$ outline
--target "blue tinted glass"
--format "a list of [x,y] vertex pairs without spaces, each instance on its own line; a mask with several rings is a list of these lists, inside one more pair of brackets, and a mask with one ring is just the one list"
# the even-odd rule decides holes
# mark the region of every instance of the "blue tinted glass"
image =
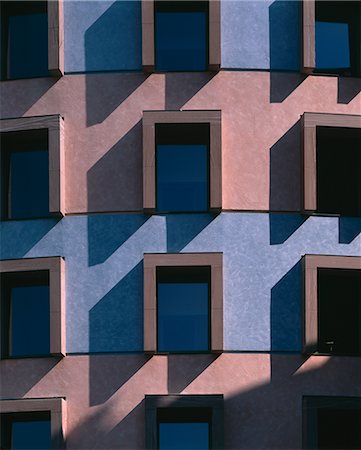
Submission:
[[44,420],[42,421],[14,421],[12,424],[12,450],[51,450],[51,424],[49,420]]
[[346,23],[340,23],[316,21],[316,68],[320,69],[345,68],[350,68],[350,56],[349,33],[349,25]]
[[208,325],[208,283],[162,283],[158,282],[158,351],[207,351],[209,348]]
[[209,423],[198,422],[196,423],[159,423],[159,450],[205,450],[209,449]]
[[201,70],[205,70],[207,65],[207,49],[206,40],[207,26],[207,16],[205,12],[157,12],[155,22],[156,66],[157,70],[175,71],[180,70],[188,70],[192,71]]
[[43,355],[49,354],[50,350],[50,315],[49,292],[49,286],[40,285],[42,286],[31,286],[13,287],[11,290],[11,310],[10,333],[10,355],[15,357],[18,356]]
[[41,76],[48,76],[48,36],[47,13],[38,13],[36,14],[10,15],[8,24],[9,28],[8,35],[8,78],[12,79],[17,78]]
[[157,144],[157,209],[160,211],[204,211],[208,209],[208,145],[171,145]]
[[49,182],[48,151],[17,151],[10,154],[10,217],[14,219],[19,218],[42,217],[49,215]]

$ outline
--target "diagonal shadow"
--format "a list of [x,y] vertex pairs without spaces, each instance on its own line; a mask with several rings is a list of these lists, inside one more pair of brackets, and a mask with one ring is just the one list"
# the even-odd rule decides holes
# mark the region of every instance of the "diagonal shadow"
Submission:
[[[102,122],[133,92],[143,83],[147,76],[140,72],[136,73],[108,74],[105,82],[104,76],[90,73],[99,71],[127,71],[141,68],[141,36],[140,17],[141,1],[119,1],[108,2],[109,6],[97,20],[86,30],[84,40],[85,53],[86,91],[87,126],[91,126]],[[89,8],[93,8],[92,2],[88,2]]]
[[142,176],[138,176],[142,173],[142,130],[141,121],[140,121],[130,130],[106,153],[91,167],[87,174],[88,212],[121,211],[133,211],[142,210]]
[[88,215],[87,219],[88,227],[88,262],[89,266],[100,264],[104,262],[125,242],[147,221],[149,217],[141,214],[127,214],[121,215],[117,214],[111,215]]
[[1,222],[0,227],[0,259],[14,259],[23,257],[45,236],[55,227],[60,220],[59,217],[39,220],[5,221]]
[[283,276],[271,290],[271,351],[295,351],[301,348],[301,310],[302,288],[302,271],[301,260],[296,264]]
[[302,174],[301,171],[301,145],[300,138],[301,134],[300,121],[298,121],[270,148],[270,211],[298,211],[302,210],[301,199]]
[[270,244],[273,245],[283,244],[297,229],[301,227],[308,217],[300,214],[294,214],[273,213],[269,214],[270,234]]
[[143,261],[141,261],[102,298],[91,309],[89,313],[89,353],[124,352],[137,352],[143,350]]
[[211,214],[175,214],[175,215],[166,215],[167,233],[167,252],[176,252],[180,251],[200,233],[205,228],[214,220],[216,216]]
[[219,355],[215,354],[180,355],[170,354],[168,357],[168,393],[180,393],[190,384],[216,360]]
[[352,242],[361,232],[361,218],[357,217],[339,217],[339,242],[343,244],[348,244]]
[[360,78],[350,78],[339,76],[338,79],[338,96],[337,103],[347,104],[351,102],[361,91],[361,82]]
[[171,110],[179,110],[216,75],[213,73],[165,73],[165,108]]

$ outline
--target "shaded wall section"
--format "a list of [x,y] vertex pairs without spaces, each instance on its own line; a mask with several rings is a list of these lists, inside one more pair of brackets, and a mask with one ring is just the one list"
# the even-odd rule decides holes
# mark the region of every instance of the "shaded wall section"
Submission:
[[69,0],[64,2],[64,22],[65,28],[64,32],[65,46],[65,72],[124,71],[141,70],[141,2],[137,0],[97,1],[73,1]]
[[1,398],[66,397],[67,411],[67,449],[145,449],[145,432],[144,423],[145,411],[144,398],[147,394],[166,395],[175,387],[183,394],[224,394],[225,449],[259,450],[302,448],[302,395],[360,396],[361,363],[359,358],[317,356],[306,359],[299,355],[229,354],[223,354],[216,358],[201,359],[196,366],[193,355],[154,356],[149,359],[143,355],[117,355],[69,356],[53,365],[47,360],[9,360],[0,362]]
[[31,94],[34,80],[11,81],[3,84],[0,95],[2,117],[60,114],[64,117],[65,139],[66,209],[67,213],[102,212],[142,212],[142,119],[144,110],[182,109],[187,110],[211,110],[218,109],[222,111],[222,192],[223,208],[227,210],[300,211],[300,205],[302,174],[300,168],[301,149],[299,119],[304,112],[321,112],[345,114],[361,114],[360,96],[356,95],[348,104],[337,103],[338,84],[337,77],[309,76],[299,84],[298,76],[289,84],[282,73],[275,79],[271,73],[222,71],[213,76],[188,73],[166,74],[120,73],[64,76],[49,87],[47,78],[37,80],[38,92],[43,92],[41,99]]
[[228,1],[222,2],[222,18],[221,27],[222,68],[239,69],[290,70],[299,70],[301,9],[299,1],[269,0],[260,0],[256,1]]
[[[188,252],[222,252],[224,264],[224,349],[235,351],[301,351],[301,339],[302,273],[300,263],[303,254],[350,255],[359,257],[361,245],[360,220],[348,218],[347,224],[341,223],[337,217],[305,217],[295,214],[223,213],[217,216],[204,214],[162,215],[121,214],[111,215],[67,216],[57,223],[50,220],[27,221],[29,232],[23,232],[25,221],[1,222],[1,259],[8,259],[26,257],[65,256],[66,271],[67,353],[143,352],[143,253]],[[346,230],[350,230],[346,245]]]

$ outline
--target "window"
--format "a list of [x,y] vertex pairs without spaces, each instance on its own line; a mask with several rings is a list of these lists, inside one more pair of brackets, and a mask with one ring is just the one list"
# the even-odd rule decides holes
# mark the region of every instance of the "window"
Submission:
[[361,398],[347,397],[329,397],[323,396],[319,397],[307,396],[303,398],[304,447],[310,449],[356,449],[361,448],[361,430],[360,426],[361,420]]
[[53,0],[49,1],[1,1],[1,80],[37,77],[52,75],[57,76],[63,75],[62,0]]
[[221,111],[145,111],[143,117],[143,201],[144,209],[151,211],[168,212],[180,212],[219,211],[222,202],[221,189]]
[[64,291],[64,261],[58,257],[46,258],[11,260],[0,261],[1,293],[1,358],[35,357],[65,354],[65,314]]
[[199,254],[187,254],[144,254],[144,348],[146,352],[205,352],[209,351],[220,352],[223,348],[223,299],[222,276],[222,254],[217,253]]
[[327,214],[336,214],[354,216],[361,216],[361,186],[359,182],[361,175],[361,116],[351,115],[312,113],[306,113],[302,116],[303,144],[304,191],[304,210]]
[[219,70],[220,64],[220,4],[219,0],[205,1],[164,1],[142,0],[142,21],[143,69],[151,72],[155,68],[159,71],[190,71]]
[[360,60],[361,50],[361,7],[358,1],[324,1],[304,0],[303,5],[303,31],[304,59],[303,64],[305,72],[330,73],[353,76],[360,76],[361,72]]
[[65,400],[61,398],[53,398],[49,399],[34,399],[0,400],[1,440],[1,448],[4,450],[19,450],[64,449],[65,419],[66,407]]
[[63,138],[63,119],[59,116],[41,116],[25,118],[0,120],[1,156],[1,211],[2,219],[19,219],[45,217],[51,214],[63,214],[65,208],[64,201],[64,161]]
[[184,449],[218,449],[223,448],[223,395],[169,395],[165,396],[147,395],[145,399],[146,409],[146,449]]
[[330,256],[306,255],[303,260],[304,272],[304,352],[341,355],[361,355],[361,257],[343,256]]

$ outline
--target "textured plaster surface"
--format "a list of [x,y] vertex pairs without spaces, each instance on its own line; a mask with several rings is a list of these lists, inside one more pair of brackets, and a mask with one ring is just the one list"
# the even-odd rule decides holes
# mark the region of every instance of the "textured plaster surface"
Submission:
[[141,2],[137,0],[130,1],[126,0],[110,1],[105,0],[79,1],[65,0],[64,5],[65,72],[77,72],[139,70],[141,69]]
[[219,356],[186,355],[154,356],[149,358],[143,355],[81,356],[68,356],[59,361],[47,358],[43,359],[4,360],[0,362],[0,398],[66,397],[67,427],[66,433],[67,449],[144,449],[144,417],[145,413],[144,396],[150,394],[165,395],[169,393],[194,394],[224,394],[225,448],[250,449],[302,449],[302,395],[360,396],[361,358],[319,356],[306,359],[299,355],[231,354],[223,354]]
[[222,1],[221,18],[221,30],[222,68],[245,69],[299,70],[300,52],[300,42],[301,10],[299,1],[269,0],[243,1]]
[[57,223],[45,220],[1,222],[1,260],[28,257],[65,256],[66,271],[67,353],[95,352],[131,352],[143,350],[143,254],[154,252],[222,252],[224,264],[224,349],[239,351],[301,351],[301,283],[302,275],[300,260],[304,254],[348,255],[361,256],[361,219],[350,219],[341,221],[335,217],[305,217],[289,214],[223,213],[218,216],[198,215],[147,216],[135,214],[68,216]]
[[[222,147],[223,209],[290,211],[301,210],[300,137],[300,117],[305,111],[352,114],[361,114],[360,93],[346,103],[339,103],[340,91],[337,77],[310,76],[303,80],[296,74],[253,72],[221,72],[213,76],[201,73],[153,74],[147,77],[143,73],[66,75],[55,83],[45,79],[23,80],[4,82],[1,91],[1,117],[15,117],[53,114],[60,114],[64,117],[66,164],[66,209],[68,213],[116,211],[140,211],[142,207],[142,110],[184,109],[195,110],[222,109]],[[355,79],[344,80],[352,91]]]

